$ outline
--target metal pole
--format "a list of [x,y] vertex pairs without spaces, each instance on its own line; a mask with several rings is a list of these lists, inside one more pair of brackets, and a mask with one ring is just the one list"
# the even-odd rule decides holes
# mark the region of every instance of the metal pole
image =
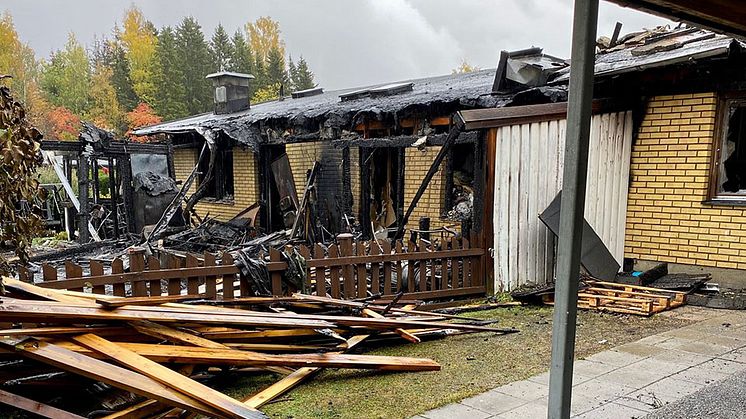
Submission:
[[575,0],[573,26],[571,62],[572,70],[570,76],[564,168],[561,208],[552,342],[552,353],[549,388],[548,419],[569,419],[572,391],[572,379],[577,310],[577,298],[587,170],[587,163],[593,93],[593,75],[595,59],[595,42],[598,13],[598,0]]

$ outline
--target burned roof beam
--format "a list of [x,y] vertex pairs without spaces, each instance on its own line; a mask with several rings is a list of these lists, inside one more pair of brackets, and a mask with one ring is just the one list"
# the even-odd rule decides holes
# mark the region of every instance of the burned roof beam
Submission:
[[[364,148],[380,148],[389,147],[393,148],[410,147],[426,136],[413,136],[406,135],[402,136],[375,138],[365,138],[361,136],[355,136],[350,138],[335,140],[332,143],[334,147],[339,148],[352,146]],[[442,146],[446,141],[448,134],[443,133],[441,134],[432,134],[427,136],[424,146]],[[470,143],[478,141],[480,136],[475,132],[464,132],[455,139],[455,144]]]

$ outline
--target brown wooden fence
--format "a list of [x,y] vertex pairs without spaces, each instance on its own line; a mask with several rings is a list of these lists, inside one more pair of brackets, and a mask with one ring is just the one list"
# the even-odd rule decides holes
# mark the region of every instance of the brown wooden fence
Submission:
[[[473,295],[484,295],[484,248],[472,246],[467,239],[445,239],[430,243],[422,240],[404,245],[398,241],[393,248],[388,241],[354,241],[350,238],[340,237],[337,242],[327,248],[318,244],[310,248],[301,245],[295,248],[306,261],[305,290],[320,295],[328,294],[335,298],[360,298],[372,294],[392,295],[404,290],[406,296],[419,299],[429,299]],[[65,279],[58,279],[58,270],[47,264],[42,265],[42,280],[37,285],[49,288],[64,289],[122,296],[175,295],[181,294],[200,295],[212,299],[229,299],[253,295],[251,278],[243,277],[230,253],[223,253],[218,260],[214,254],[206,253],[200,258],[190,255],[182,257],[164,253],[161,257],[145,256],[144,251],[136,250],[128,255],[129,269],[125,272],[123,259],[115,259],[111,264],[111,273],[104,274],[104,263],[90,260],[89,274],[84,276],[82,267],[70,261],[65,262]],[[277,296],[297,290],[282,279],[289,267],[280,250],[271,248],[268,255],[267,269],[269,273],[271,293]],[[32,276],[26,269],[20,269],[19,278],[30,282]]]

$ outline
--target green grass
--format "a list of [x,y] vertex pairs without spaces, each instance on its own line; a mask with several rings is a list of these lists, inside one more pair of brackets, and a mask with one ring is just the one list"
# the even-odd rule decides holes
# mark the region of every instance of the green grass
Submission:
[[[547,370],[550,359],[551,328],[552,312],[550,307],[515,307],[472,313],[468,315],[488,319],[500,319],[499,327],[517,327],[521,333],[502,336],[483,334],[462,335],[416,344],[400,344],[370,348],[366,353],[375,354],[433,358],[442,365],[442,370],[437,372],[401,373],[384,373],[372,371],[340,370],[325,370],[310,381],[293,390],[278,402],[264,406],[262,410],[274,418],[405,418],[479,393],[510,382],[524,379]],[[579,313],[578,336],[576,343],[576,353],[579,358],[657,333],[686,325],[691,321],[664,316],[642,317],[614,315],[583,311]],[[248,396],[272,383],[279,377],[264,376],[239,379],[224,391],[235,397]]]

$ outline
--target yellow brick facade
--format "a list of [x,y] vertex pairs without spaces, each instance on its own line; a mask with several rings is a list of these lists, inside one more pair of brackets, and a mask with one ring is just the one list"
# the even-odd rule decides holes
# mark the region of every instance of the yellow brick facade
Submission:
[[713,141],[721,141],[715,131],[717,97],[716,93],[703,93],[652,97],[633,148],[631,162],[631,180],[628,204],[624,256],[637,259],[722,268],[746,269],[746,211],[743,207],[702,204],[707,198],[712,166]]
[[[234,197],[232,201],[224,202],[217,202],[204,199],[195,206],[195,210],[201,216],[209,215],[225,222],[230,219],[250,205],[258,201],[259,195],[258,175],[255,155],[250,150],[237,147],[233,147],[233,156]],[[175,149],[174,154],[174,166],[177,180],[185,181],[195,166],[198,154],[197,149]],[[196,181],[188,193],[194,193],[196,186]]]
[[[406,227],[416,229],[419,225],[419,218],[424,217],[430,217],[430,223],[432,230],[446,225],[458,224],[451,221],[440,220],[443,209],[445,183],[444,178],[444,169],[445,164],[441,164],[440,168],[436,173],[412,214]],[[428,170],[441,148],[440,146],[431,146],[421,150],[411,147],[406,148],[405,153],[404,207],[404,212],[408,208]]]
[[299,201],[304,193],[306,179],[306,173],[313,168],[313,163],[321,157],[321,147],[320,143],[312,142],[305,143],[287,144],[285,148],[287,154],[294,180]]

